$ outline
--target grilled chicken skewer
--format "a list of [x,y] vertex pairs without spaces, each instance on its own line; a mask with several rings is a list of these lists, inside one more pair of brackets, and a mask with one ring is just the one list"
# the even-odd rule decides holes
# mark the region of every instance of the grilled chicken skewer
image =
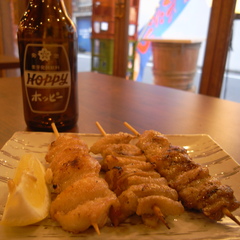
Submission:
[[[222,185],[220,181],[210,175],[208,169],[194,162],[187,153],[185,149],[180,147],[172,146],[166,137],[161,133],[151,130],[145,131],[141,136],[136,130],[132,131],[139,136],[138,141],[136,144],[145,154],[149,162],[156,164],[156,169],[160,174],[166,178],[172,188],[176,189],[185,208],[197,210],[201,212],[210,219],[218,221],[225,215],[230,218],[240,226],[239,220],[230,212],[235,210],[240,206],[240,202],[235,199],[232,189],[228,186]],[[130,125],[125,123],[125,127]],[[130,127],[131,131],[134,128]]]
[[156,171],[136,168],[127,165],[122,167],[115,167],[108,171],[105,178],[109,185],[111,190],[115,192],[120,203],[120,206],[114,207],[111,212],[111,219],[115,226],[124,221],[130,216],[136,213],[137,215],[141,216],[143,221],[146,225],[157,226],[158,220],[164,223],[166,227],[169,227],[165,220],[165,216],[172,215],[180,215],[184,210],[183,206],[178,200],[178,195],[176,191],[168,186],[167,181],[159,175]]
[[93,226],[97,233],[100,234],[99,228],[103,227],[108,220],[110,207],[118,202],[116,195],[109,189],[108,185],[104,179],[99,177],[99,173],[101,167],[97,160],[90,156],[88,146],[76,135],[59,135],[55,128],[54,132],[58,138],[50,145],[46,156],[46,160],[49,164],[47,181],[52,187],[52,191],[57,194],[56,198],[52,201],[50,208],[50,214],[53,219],[59,222],[63,229],[72,232],[77,233],[85,231],[91,226]]
[[169,227],[165,220],[165,216],[172,215],[180,215],[184,210],[183,206],[178,200],[178,196],[176,191],[168,186],[167,181],[163,178],[154,169],[156,165],[146,162],[146,158],[141,150],[137,147],[129,142],[135,138],[134,136],[126,133],[110,134],[106,134],[98,122],[97,125],[104,136],[91,147],[90,151],[96,154],[100,153],[103,157],[102,167],[106,172],[105,178],[108,183],[111,190],[115,192],[121,205],[112,208],[110,212],[111,219],[115,226],[124,221],[130,216],[136,213],[137,215],[141,216],[144,223],[155,227],[160,220],[168,229]]

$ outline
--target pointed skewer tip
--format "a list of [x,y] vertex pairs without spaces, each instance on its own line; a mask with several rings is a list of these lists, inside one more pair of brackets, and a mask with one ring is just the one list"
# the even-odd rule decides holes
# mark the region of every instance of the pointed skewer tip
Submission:
[[170,229],[169,225],[168,224],[165,220],[163,213],[162,213],[160,208],[159,207],[155,205],[154,207],[153,205],[153,209],[154,213],[163,224],[169,229]]
[[93,223],[92,225],[95,230],[99,236],[101,234],[98,226],[97,223]]
[[223,208],[222,212],[224,212],[222,213],[231,219],[236,223],[239,225],[240,225],[240,221],[226,208]]

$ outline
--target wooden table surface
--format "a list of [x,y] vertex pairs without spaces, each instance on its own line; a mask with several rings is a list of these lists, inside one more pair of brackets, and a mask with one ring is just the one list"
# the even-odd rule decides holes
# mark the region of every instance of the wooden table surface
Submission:
[[[71,132],[92,133],[99,133],[95,123],[98,120],[107,133],[115,133],[121,131],[129,131],[124,127],[123,122],[126,121],[136,128],[140,133],[147,129],[152,129],[160,131],[165,134],[208,134],[226,151],[237,161],[240,163],[240,149],[239,145],[240,135],[240,104],[220,99],[196,94],[184,91],[153,85],[130,81],[116,77],[90,72],[85,73],[79,73],[79,119],[76,127],[70,130]],[[0,78],[0,104],[1,108],[0,127],[0,148],[12,136],[14,132],[28,130],[24,121],[23,114],[21,86],[21,82],[20,78]]]

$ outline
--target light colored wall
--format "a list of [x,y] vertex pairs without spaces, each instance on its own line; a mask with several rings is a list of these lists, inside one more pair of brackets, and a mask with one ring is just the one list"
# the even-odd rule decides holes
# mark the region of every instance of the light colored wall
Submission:
[[[192,38],[203,39],[199,54],[198,67],[201,67],[203,63],[205,52],[206,41],[208,30],[208,25],[210,17],[211,9],[209,5],[207,0],[189,0],[189,2],[180,15],[164,33],[163,36],[165,38]],[[229,61],[226,65],[226,68],[228,68],[232,71],[240,72],[240,20],[234,20],[233,31],[232,50],[230,50],[228,55]],[[153,1],[145,0],[140,0],[139,24],[140,28],[149,18],[154,12],[155,8],[153,6],[158,4],[159,0],[151,0]]]
[[176,38],[197,39],[201,39],[202,41],[201,47],[199,52],[198,65],[200,68],[203,63],[205,52],[206,43],[210,13],[211,10],[207,4],[207,2],[203,0],[190,0],[188,4],[177,19],[163,35],[164,38]]

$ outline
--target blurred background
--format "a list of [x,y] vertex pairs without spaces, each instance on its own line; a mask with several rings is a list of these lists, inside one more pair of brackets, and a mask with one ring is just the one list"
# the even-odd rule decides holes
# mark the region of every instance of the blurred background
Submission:
[[[137,22],[130,27],[129,31],[137,31],[137,36],[133,41],[134,53],[143,39],[146,39],[149,25],[153,26],[156,30],[155,36],[158,38],[182,40],[183,39],[197,40],[201,42],[197,62],[197,69],[194,78],[194,84],[193,92],[198,92],[204,58],[208,28],[211,11],[211,0],[141,0],[130,2],[135,6],[129,11],[133,18],[137,16]],[[65,0],[65,4],[69,11],[72,18],[76,25],[78,37],[78,71],[101,71],[95,68],[93,60],[96,56],[94,49],[98,43],[105,47],[104,51],[108,51],[114,42],[101,37],[97,37],[93,33],[92,24],[94,19],[93,8],[98,1],[101,5],[102,1],[88,0]],[[237,13],[233,23],[231,39],[229,46],[221,94],[221,98],[233,101],[240,102],[240,21]],[[16,38],[17,25],[20,17],[23,14],[25,7],[22,0],[0,0],[0,54],[13,55],[18,57],[18,52]],[[135,58],[131,60],[132,62],[130,67],[142,72],[141,77],[132,75],[129,79],[135,81],[140,81],[149,84],[154,84],[153,63],[153,56],[150,48],[148,56],[144,56],[145,60],[145,64],[139,65]],[[20,75],[19,70],[8,70],[4,73],[8,76],[13,76]],[[102,23],[100,32],[109,29],[108,21]],[[93,38],[99,40],[93,44]],[[168,18],[164,18],[164,13]],[[111,59],[111,54],[107,56]],[[112,72],[102,72],[108,74]],[[97,24],[93,25],[97,28]]]

